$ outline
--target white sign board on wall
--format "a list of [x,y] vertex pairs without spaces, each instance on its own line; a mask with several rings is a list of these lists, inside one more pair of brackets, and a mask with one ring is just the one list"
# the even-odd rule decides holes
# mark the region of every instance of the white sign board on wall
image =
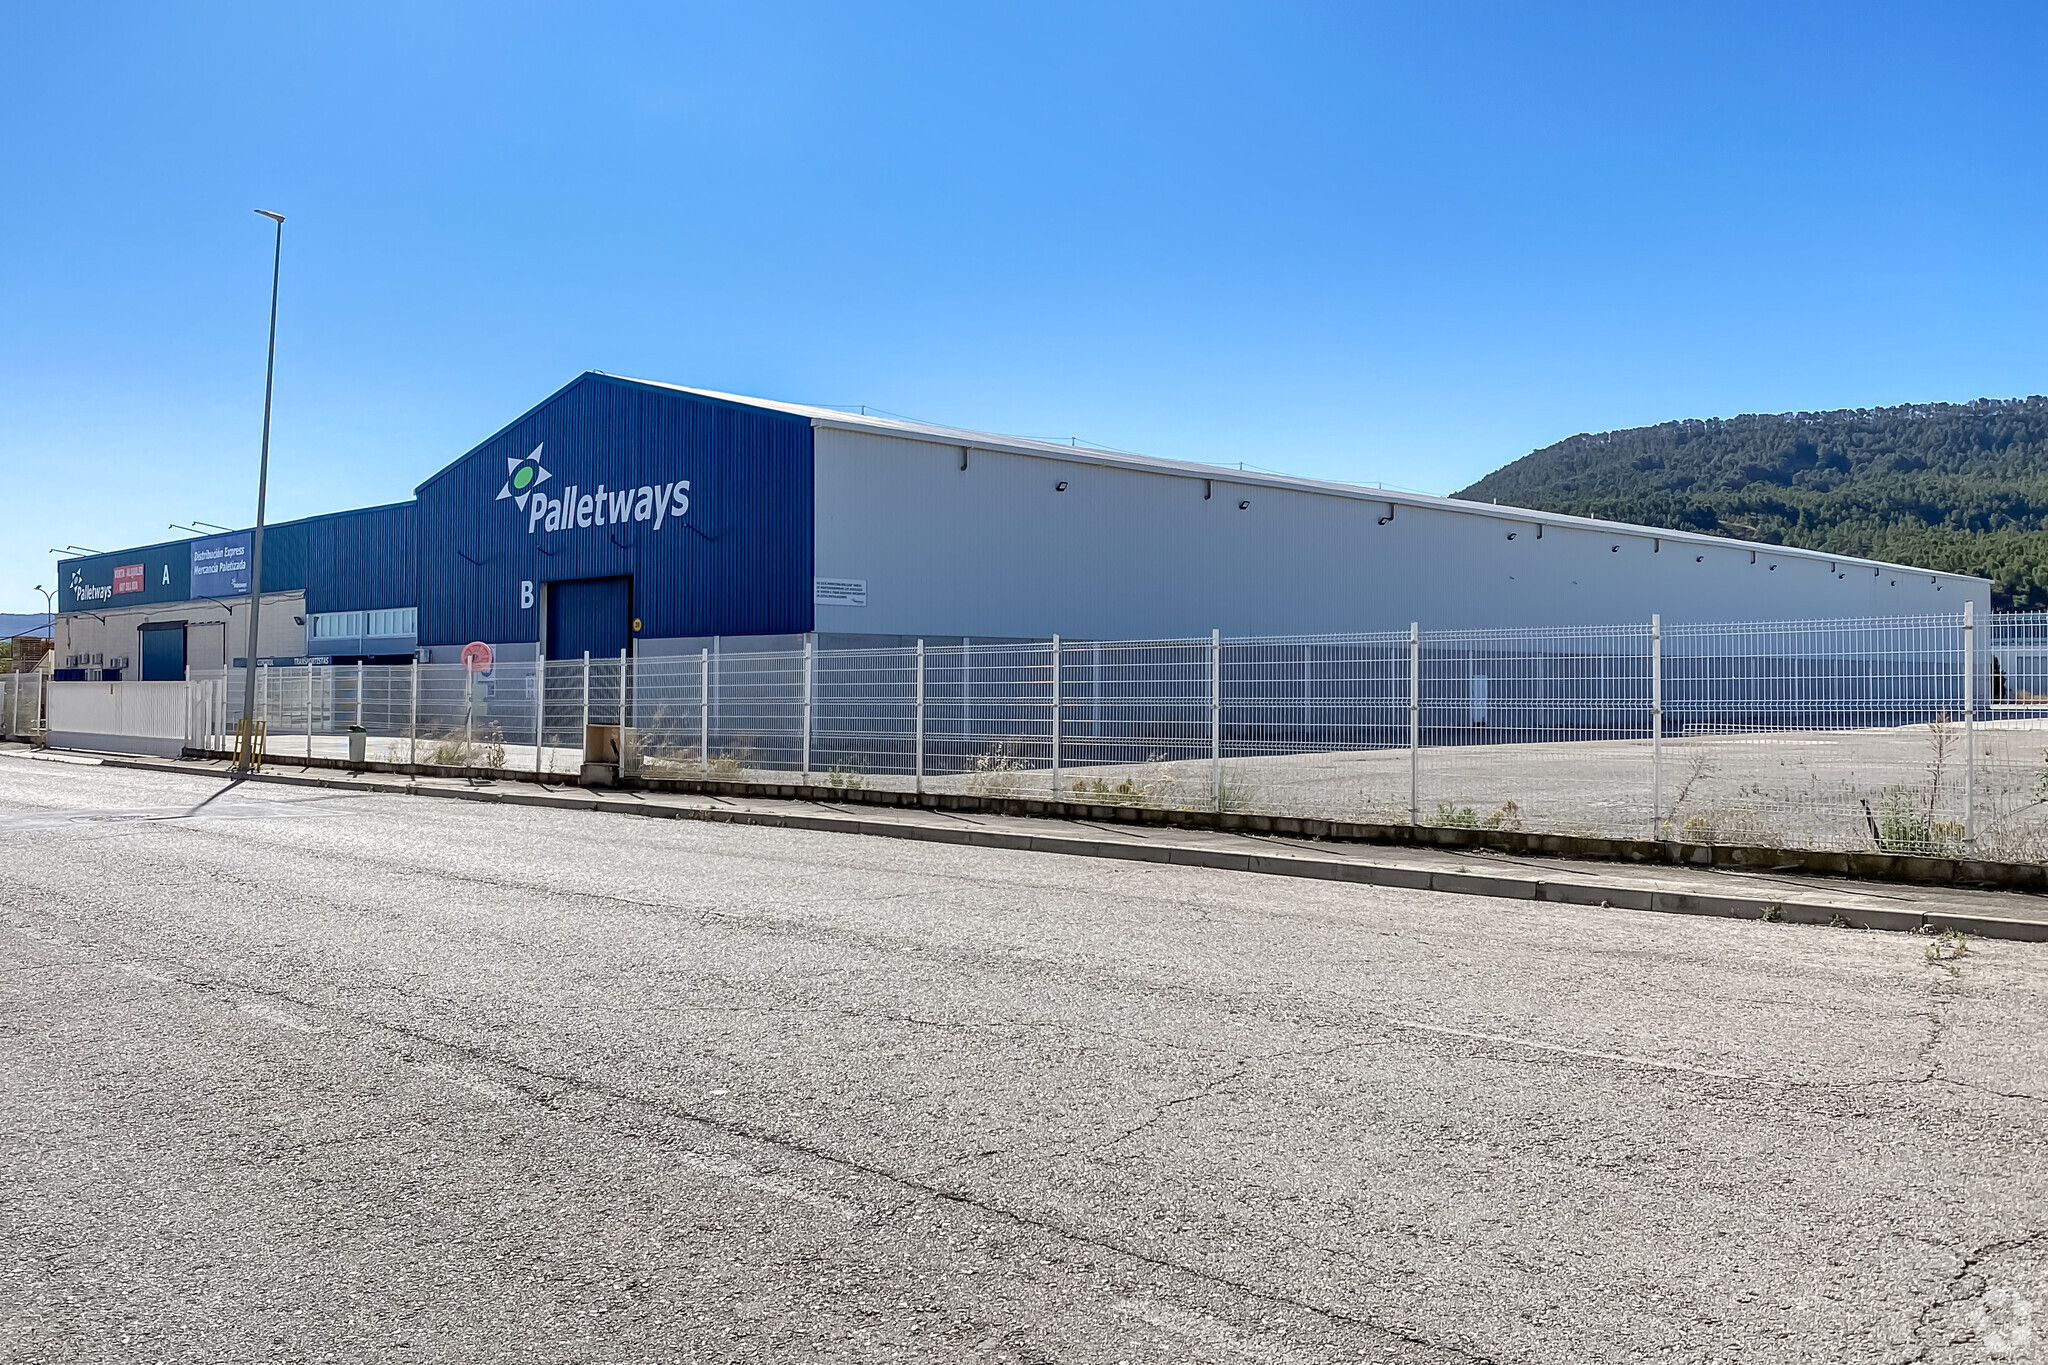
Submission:
[[814,578],[814,606],[835,606],[866,607],[866,580],[834,578]]

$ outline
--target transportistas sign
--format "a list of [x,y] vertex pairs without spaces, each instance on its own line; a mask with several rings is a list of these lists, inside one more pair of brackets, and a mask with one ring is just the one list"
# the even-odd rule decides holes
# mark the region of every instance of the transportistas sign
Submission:
[[601,483],[589,491],[572,482],[552,493],[541,488],[556,476],[541,463],[545,442],[523,458],[506,457],[507,475],[496,500],[510,500],[526,516],[528,535],[644,522],[654,532],[681,521],[689,509],[690,480],[614,488]]

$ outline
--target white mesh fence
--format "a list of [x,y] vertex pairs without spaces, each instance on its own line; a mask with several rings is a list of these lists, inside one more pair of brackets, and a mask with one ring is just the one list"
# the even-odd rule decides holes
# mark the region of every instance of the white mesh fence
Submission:
[[[576,774],[588,725],[619,726],[622,766],[637,775],[949,792],[1129,805],[1713,843],[2039,859],[2048,857],[2048,613],[1973,620],[1963,616],[1475,631],[1408,631],[1344,636],[1146,641],[1071,641],[686,655],[499,664],[484,675],[453,665],[259,668],[257,704],[273,758],[346,755],[350,727],[361,726],[370,760]],[[194,676],[194,733],[208,748],[228,749],[243,697],[239,670]]]

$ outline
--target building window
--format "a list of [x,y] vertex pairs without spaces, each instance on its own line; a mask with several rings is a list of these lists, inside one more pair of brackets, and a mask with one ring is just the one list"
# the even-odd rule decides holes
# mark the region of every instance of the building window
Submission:
[[315,641],[345,639],[409,637],[416,635],[416,607],[367,611],[322,613],[309,618],[310,639]]
[[416,636],[416,608],[401,608],[380,610],[367,613],[368,623],[364,634],[374,637]]
[[315,640],[359,637],[363,632],[363,612],[338,612],[312,615],[310,622],[310,638]]

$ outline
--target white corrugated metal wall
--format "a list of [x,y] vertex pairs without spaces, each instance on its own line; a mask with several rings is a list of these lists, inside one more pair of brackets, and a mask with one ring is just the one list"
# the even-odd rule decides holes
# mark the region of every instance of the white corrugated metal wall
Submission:
[[1821,618],[1959,612],[1967,599],[1989,615],[1989,585],[1982,580],[1828,560],[1715,538],[1676,538],[1651,531],[1591,529],[1515,520],[1512,509],[1458,509],[1369,499],[1200,476],[971,447],[961,469],[961,446],[822,426],[817,430],[816,573],[866,583],[866,606],[819,605],[816,629],[829,632],[1022,637],[1131,638],[1396,630],[1417,619],[1437,629],[1630,622]]

